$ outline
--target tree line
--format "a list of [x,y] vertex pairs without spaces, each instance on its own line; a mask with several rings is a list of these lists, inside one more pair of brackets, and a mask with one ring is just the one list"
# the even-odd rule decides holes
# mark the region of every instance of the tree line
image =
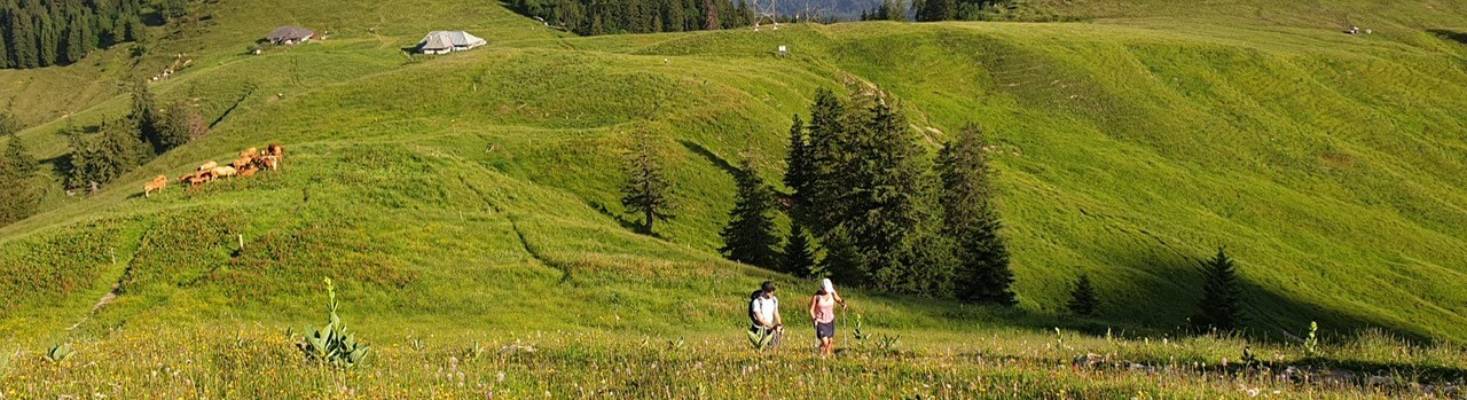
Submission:
[[[884,92],[860,92],[844,97],[823,89],[816,92],[808,121],[797,114],[793,119],[784,181],[791,193],[780,193],[760,179],[750,160],[744,160],[735,175],[737,193],[729,224],[722,230],[723,254],[733,260],[807,277],[833,276],[844,282],[890,292],[956,298],[972,303],[1015,304],[1007,247],[999,232],[1002,226],[992,201],[991,170],[987,167],[986,142],[981,128],[968,126],[940,151],[934,162],[917,140],[900,108]],[[623,206],[642,217],[641,232],[652,233],[653,222],[671,218],[670,187],[646,145],[638,145],[629,155],[627,181],[623,186]],[[790,230],[782,241],[775,225],[775,216],[783,208],[791,219]]]
[[511,8],[522,14],[540,19],[549,25],[556,26],[581,35],[594,35],[628,33],[674,32],[724,29],[750,25],[755,21],[756,15],[747,2],[728,0],[510,0]]
[[67,134],[70,152],[62,168],[67,188],[95,190],[159,155],[208,133],[208,125],[196,107],[184,100],[173,103],[165,109],[160,108],[145,82],[137,81],[132,88],[132,110],[124,119],[104,122],[94,135],[85,134],[81,129],[68,128]]
[[[33,68],[76,63],[94,49],[106,48],[118,43],[141,40],[146,34],[143,18],[143,0],[9,0],[0,5],[0,68]],[[163,2],[177,5],[175,0]]]
[[871,20],[886,20],[905,21],[909,19],[926,22],[954,20],[1017,21],[1046,22],[1070,20],[1043,6],[1032,3],[1027,0],[884,0],[882,3],[862,13],[860,19],[864,21]]

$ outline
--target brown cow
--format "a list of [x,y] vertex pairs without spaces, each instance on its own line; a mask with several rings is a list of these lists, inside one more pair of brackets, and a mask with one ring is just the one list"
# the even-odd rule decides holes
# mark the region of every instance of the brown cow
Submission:
[[255,165],[257,159],[253,157],[241,157],[228,165],[238,170],[242,169],[248,166]]
[[152,192],[160,192],[165,189],[169,181],[167,176],[159,175],[152,180],[145,184],[145,198],[149,198]]
[[213,173],[209,171],[199,171],[194,173],[180,177],[179,179],[181,184],[187,184],[192,188],[196,188],[211,181],[213,178]]
[[240,153],[240,158],[243,159],[247,158],[251,159],[255,158],[259,156],[259,152],[257,148],[252,147],[245,150]]
[[268,145],[265,154],[265,168],[272,170],[279,169],[283,163],[283,160],[285,156],[285,151],[282,145],[273,143]]

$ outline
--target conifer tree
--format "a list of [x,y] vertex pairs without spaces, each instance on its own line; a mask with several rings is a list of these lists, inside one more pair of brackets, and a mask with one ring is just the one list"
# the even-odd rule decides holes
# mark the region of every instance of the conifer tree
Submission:
[[798,222],[792,222],[783,253],[784,258],[782,266],[784,272],[797,276],[810,277],[817,277],[820,273],[816,268],[815,254],[807,232]]
[[127,124],[113,123],[106,123],[102,128],[101,134],[89,157],[89,165],[93,168],[89,177],[91,181],[104,185],[141,164],[148,154],[148,146],[141,139]]
[[24,219],[32,213],[38,199],[31,179],[38,168],[36,161],[25,148],[19,137],[10,134],[4,154],[0,154],[0,226]]
[[167,133],[164,129],[164,120],[158,109],[155,99],[146,82],[140,79],[135,81],[132,90],[132,108],[128,118],[129,122],[143,140],[152,146],[154,153],[160,154],[181,143],[178,138],[164,137]]
[[938,167],[943,186],[941,201],[944,214],[944,228],[946,235],[956,241],[957,254],[960,264],[956,273],[958,297],[963,301],[1007,305],[1016,304],[1015,296],[1011,290],[1013,280],[1006,243],[999,234],[1002,225],[991,200],[991,173],[984,150],[986,145],[981,130],[975,126],[968,126],[961,130],[957,138],[940,152]]
[[207,133],[207,126],[201,114],[195,108],[183,101],[175,102],[163,116],[164,120],[153,129],[157,130],[155,135],[160,144],[155,146],[155,152],[160,148],[164,151],[181,146],[196,138],[200,137]]
[[93,169],[91,165],[91,145],[89,140],[83,136],[81,131],[69,125],[64,131],[67,138],[69,153],[66,159],[65,168],[65,186],[69,188],[83,188],[89,183],[89,172]]
[[872,283],[872,278],[868,268],[866,268],[867,260],[865,256],[847,233],[844,227],[837,227],[822,238],[822,243],[827,255],[820,261],[820,268],[827,276],[856,285],[866,285]]
[[741,168],[736,177],[737,189],[736,203],[730,215],[730,223],[720,232],[725,245],[719,250],[731,260],[762,267],[776,267],[780,263],[777,254],[778,239],[776,234],[772,215],[774,204],[772,193],[758,176],[750,160],[746,158],[742,163]]
[[22,128],[21,124],[17,118],[6,112],[0,111],[0,137],[8,136],[19,132]]
[[799,115],[795,115],[789,134],[789,146],[786,158],[787,168],[784,178],[784,182],[793,193],[792,197],[794,211],[791,215],[802,215],[804,210],[798,210],[808,201],[805,197],[809,195],[809,184],[811,180],[811,172],[810,158],[804,132],[804,123]]
[[0,9],[0,69],[5,69],[14,67],[11,61],[10,50],[9,52],[7,25],[8,27],[7,16],[4,9]]
[[1201,266],[1204,277],[1204,283],[1202,289],[1202,297],[1199,303],[1197,312],[1191,319],[1192,327],[1201,331],[1231,331],[1241,327],[1241,316],[1240,297],[1237,286],[1234,260],[1228,256],[1224,248],[1219,248],[1218,252],[1213,258],[1203,261]]
[[820,205],[816,207],[797,208],[795,218],[799,220],[818,237],[824,236],[846,217],[847,212],[841,198],[848,189],[840,176],[841,169],[851,163],[848,141],[852,138],[847,134],[844,121],[846,112],[843,101],[828,89],[821,88],[817,90],[811,112],[811,117],[805,149],[807,166],[804,187],[799,192],[801,203]]
[[671,196],[672,188],[664,175],[660,161],[647,134],[638,134],[634,140],[634,145],[628,155],[627,166],[627,178],[622,188],[623,195],[621,202],[628,212],[640,214],[643,218],[640,233],[650,235],[654,234],[654,222],[660,220],[665,221],[673,218]]
[[1081,316],[1089,316],[1093,315],[1098,311],[1099,305],[1099,300],[1088,274],[1081,274],[1071,292],[1071,297],[1067,305],[1068,308],[1073,314]]
[[838,220],[846,227],[852,241],[864,256],[863,268],[870,277],[877,278],[873,282],[878,288],[891,289],[900,281],[884,270],[900,271],[911,266],[902,265],[902,255],[908,251],[909,240],[920,227],[921,215],[917,205],[921,191],[919,179],[923,168],[916,162],[920,150],[909,129],[905,117],[879,96],[870,107],[856,107],[850,118],[850,157],[859,162],[850,162],[840,168],[835,183],[845,190],[837,198],[838,209],[847,213]]
[[718,6],[714,4],[713,0],[705,0],[704,5],[705,20],[704,29],[707,30],[719,30],[722,26],[719,19]]

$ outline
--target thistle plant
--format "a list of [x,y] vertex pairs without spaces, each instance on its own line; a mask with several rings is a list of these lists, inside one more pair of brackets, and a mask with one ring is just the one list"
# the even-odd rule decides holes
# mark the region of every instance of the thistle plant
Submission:
[[296,345],[305,355],[308,360],[330,365],[339,368],[351,368],[362,362],[369,353],[369,347],[357,341],[354,334],[350,333],[337,314],[338,304],[332,281],[328,278],[324,280],[327,289],[329,301],[328,306],[329,319],[327,325],[319,329],[315,329]]

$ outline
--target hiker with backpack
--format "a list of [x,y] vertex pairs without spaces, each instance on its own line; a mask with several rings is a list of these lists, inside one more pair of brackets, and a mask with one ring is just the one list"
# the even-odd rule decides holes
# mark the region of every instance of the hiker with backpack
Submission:
[[821,287],[812,298],[808,308],[819,344],[819,352],[822,357],[834,355],[835,341],[835,307],[838,303],[843,310],[847,305],[836,291],[831,280],[827,278],[822,280]]
[[760,289],[752,293],[749,306],[751,325],[750,332],[759,335],[774,335],[770,343],[771,347],[777,346],[780,337],[783,331],[783,323],[778,309],[779,305],[775,292],[777,288],[772,281],[764,281]]

